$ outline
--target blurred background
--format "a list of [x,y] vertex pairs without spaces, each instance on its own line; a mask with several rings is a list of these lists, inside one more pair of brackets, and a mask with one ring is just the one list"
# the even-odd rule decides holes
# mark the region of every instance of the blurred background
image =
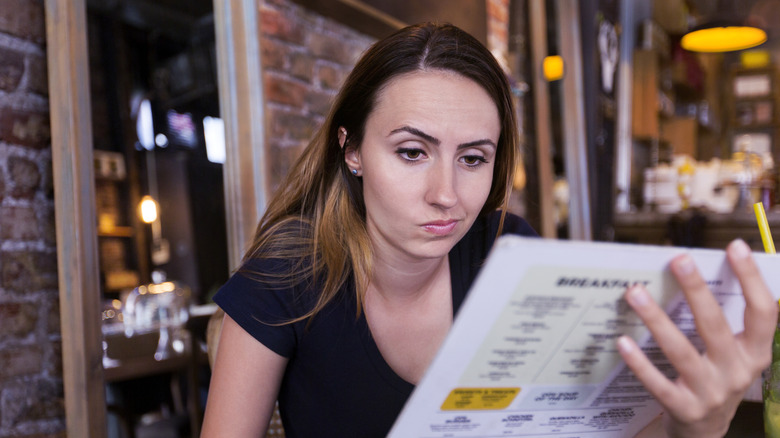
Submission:
[[[334,95],[361,53],[374,41],[407,24],[430,20],[457,24],[481,40],[504,66],[516,99],[523,157],[511,201],[512,211],[525,217],[544,237],[723,249],[736,236],[763,250],[751,204],[762,201],[772,227],[779,224],[780,94],[777,66],[780,61],[780,0],[554,0],[252,0],[93,0],[73,2],[85,18],[88,99],[90,152],[76,157],[77,168],[91,171],[89,222],[94,222],[94,236],[57,228],[54,198],[65,164],[52,160],[55,92],[47,87],[66,74],[53,61],[66,42],[46,33],[59,25],[53,0],[0,0],[0,416],[0,437],[65,436],[65,418],[73,412],[62,391],[75,371],[62,369],[71,336],[91,337],[90,328],[60,327],[60,313],[73,310],[56,261],[65,236],[95,247],[97,279],[75,292],[80,300],[94,291],[100,310],[88,306],[77,316],[98,321],[102,377],[94,379],[105,400],[108,437],[197,436],[210,379],[204,334],[215,308],[210,299],[234,269],[266,201],[324,119]],[[723,26],[749,28],[746,43],[737,34],[696,36],[690,33]],[[90,359],[90,349],[71,353]]]

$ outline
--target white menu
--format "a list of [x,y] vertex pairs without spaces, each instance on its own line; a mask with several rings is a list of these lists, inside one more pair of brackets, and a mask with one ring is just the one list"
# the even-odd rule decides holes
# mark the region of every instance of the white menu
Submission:
[[[673,379],[676,373],[650,335],[646,327],[622,298],[628,286],[641,282],[697,347],[704,348],[695,330],[693,317],[668,266],[669,260],[685,251],[691,255],[722,307],[734,333],[742,330],[745,304],[738,281],[729,268],[724,251],[602,243],[563,241],[508,236],[500,238],[466,299],[441,350],[408,401],[390,433],[390,438],[497,437],[632,437],[661,412],[661,408],[621,360],[615,340],[625,333],[635,339],[659,369]],[[756,253],[756,259],[775,298],[780,297],[780,257]]]

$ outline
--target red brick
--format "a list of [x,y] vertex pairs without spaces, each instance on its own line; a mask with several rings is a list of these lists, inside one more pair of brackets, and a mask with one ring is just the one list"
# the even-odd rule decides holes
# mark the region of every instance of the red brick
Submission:
[[489,18],[495,19],[508,24],[508,5],[503,3],[502,1],[494,0],[487,0],[487,14]]
[[0,207],[0,239],[11,240],[34,240],[39,238],[39,228],[36,217],[36,212],[32,207],[22,206],[7,206],[5,207]]
[[47,61],[45,56],[38,56],[34,55],[28,57],[28,65],[27,70],[28,82],[28,87],[30,91],[46,96],[48,95],[48,80]]
[[268,68],[272,69],[281,70],[285,68],[286,59],[289,50],[285,45],[265,37],[261,37],[260,41],[261,59],[264,68]]
[[4,390],[1,408],[3,413],[4,426],[15,426],[20,424],[53,419],[64,416],[64,393],[61,383],[41,378],[32,381],[20,382],[7,386]]
[[3,47],[0,47],[0,90],[11,91],[15,90],[18,86],[24,73],[24,55],[20,52]]
[[13,252],[0,252],[0,288],[4,288],[8,291],[23,294],[40,290],[57,288],[57,265],[56,254],[52,253],[26,251],[17,251]]
[[270,135],[275,138],[283,138],[303,141],[307,141],[311,139],[318,125],[313,118],[304,116],[299,114],[276,110],[268,111],[270,125]]
[[303,80],[307,82],[311,81],[313,76],[315,61],[311,56],[305,53],[294,53],[290,56],[291,62],[289,70],[290,74],[295,77]]
[[23,337],[34,330],[38,321],[37,305],[26,303],[6,303],[0,305],[0,339],[11,337]]
[[321,65],[317,70],[317,76],[320,87],[325,89],[334,90],[339,90],[343,82],[348,74],[345,69],[334,67],[330,65]]
[[45,43],[45,17],[43,0],[0,0],[0,31],[41,44]]
[[302,108],[307,87],[303,84],[289,80],[283,77],[271,75],[264,75],[265,89],[265,97],[267,101],[289,105]]
[[52,302],[48,310],[46,320],[46,333],[49,334],[60,333],[61,329],[60,320],[60,310],[59,301],[57,297],[52,297]]
[[62,345],[60,342],[56,342],[51,345],[49,351],[45,354],[44,362],[45,374],[52,376],[61,376],[63,372],[62,365]]
[[1,168],[0,171],[0,201],[1,203],[6,194],[5,187],[5,177],[4,173]]
[[50,135],[49,118],[48,114],[18,110],[11,108],[0,108],[0,140],[19,145],[39,149],[45,148],[49,145],[50,139]]
[[268,169],[270,173],[270,181],[272,189],[277,189],[288,172],[291,167],[297,159],[303,149],[302,144],[300,147],[290,146],[271,145],[268,149],[270,154],[269,165]]
[[0,350],[0,380],[4,378],[28,375],[34,375],[40,373],[42,367],[43,357],[43,353],[40,346],[30,346],[11,348]]
[[[18,438],[67,438],[67,434],[65,430],[61,430],[62,431],[57,431],[49,433],[38,433],[30,435],[23,435]],[[64,429],[64,426],[59,426],[61,427]]]
[[18,198],[32,198],[40,185],[41,177],[37,163],[22,157],[11,156],[8,161],[8,166],[11,185],[11,195]]
[[309,111],[323,117],[326,116],[331,107],[333,101],[335,97],[335,93],[331,92],[326,92],[314,90],[310,90],[306,96],[307,107]]
[[352,64],[355,60],[355,53],[357,49],[352,47],[343,40],[330,35],[320,34],[311,34],[308,43],[309,49],[313,55],[319,58],[324,59],[343,64]]
[[56,247],[56,229],[54,211],[53,205],[37,209],[37,219],[39,230],[38,232],[39,238],[43,239],[44,243],[51,247]]
[[260,30],[261,34],[274,37],[286,41],[297,44],[303,44],[305,33],[301,26],[291,20],[278,11],[265,8],[261,8],[260,13]]
[[53,179],[53,174],[52,163],[50,159],[47,159],[44,164],[43,171],[41,189],[46,198],[46,199],[54,200]]

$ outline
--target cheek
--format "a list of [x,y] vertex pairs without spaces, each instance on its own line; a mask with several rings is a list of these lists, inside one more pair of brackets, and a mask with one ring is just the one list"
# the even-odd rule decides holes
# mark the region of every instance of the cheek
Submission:
[[410,200],[414,195],[415,186],[409,183],[409,179],[405,178],[399,178],[397,174],[385,171],[380,167],[364,174],[363,181],[363,195],[365,204],[369,214],[373,211],[383,210],[385,214],[398,214],[409,208]]
[[491,190],[493,181],[493,167],[490,170],[469,181],[465,185],[464,194],[461,199],[463,199],[468,203],[470,208],[481,210],[487,200]]

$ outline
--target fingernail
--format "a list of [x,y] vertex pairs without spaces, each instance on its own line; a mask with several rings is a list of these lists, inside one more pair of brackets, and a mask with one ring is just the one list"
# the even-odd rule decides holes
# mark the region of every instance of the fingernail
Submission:
[[733,258],[738,259],[742,259],[746,258],[750,255],[751,251],[748,245],[741,239],[736,239],[729,245],[729,250]]
[[617,346],[620,352],[624,354],[628,354],[632,352],[634,348],[631,342],[626,335],[622,335],[624,336],[619,337],[617,341]]
[[675,261],[675,269],[678,274],[686,275],[690,274],[694,271],[695,267],[694,263],[692,259],[689,255],[683,255]]
[[633,286],[627,293],[627,298],[631,303],[635,307],[643,307],[649,302],[649,298],[648,294],[644,288],[640,286]]

